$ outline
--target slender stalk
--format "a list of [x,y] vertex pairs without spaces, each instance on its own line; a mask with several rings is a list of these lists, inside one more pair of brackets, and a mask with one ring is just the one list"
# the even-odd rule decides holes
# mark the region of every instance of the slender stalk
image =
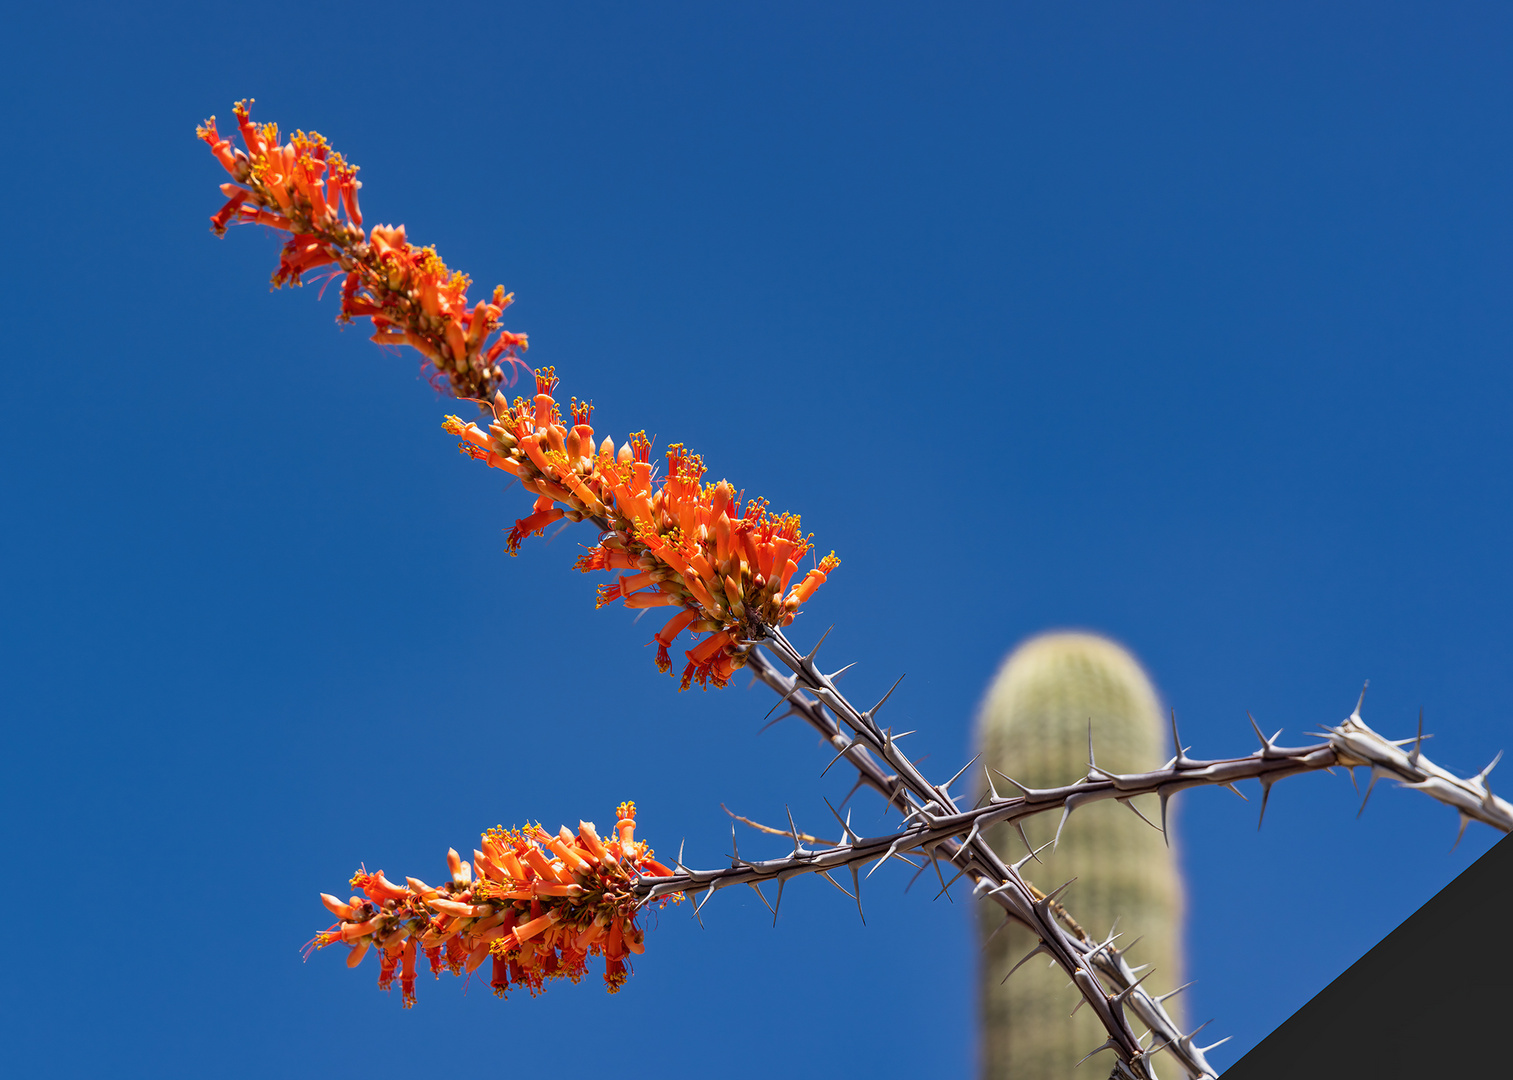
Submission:
[[[1139,988],[1133,972],[1109,942],[1096,944],[1081,933],[1068,939],[1040,909],[1048,898],[1018,873],[1022,863],[1006,867],[981,840],[987,826],[1061,809],[1063,824],[1072,811],[1091,802],[1114,799],[1139,814],[1131,801],[1141,795],[1155,795],[1161,803],[1163,830],[1166,803],[1178,790],[1205,785],[1232,786],[1241,779],[1255,779],[1263,786],[1262,817],[1272,786],[1285,777],[1337,766],[1370,768],[1372,784],[1387,775],[1457,809],[1462,829],[1474,818],[1506,832],[1513,831],[1513,805],[1492,793],[1487,781],[1496,759],[1474,778],[1462,778],[1435,765],[1422,754],[1422,723],[1415,739],[1387,740],[1365,724],[1360,715],[1364,694],[1349,718],[1321,733],[1327,741],[1299,748],[1282,747],[1256,730],[1261,748],[1243,757],[1201,761],[1189,758],[1172,721],[1177,754],[1163,769],[1137,774],[1117,774],[1098,768],[1091,752],[1087,775],[1060,788],[1021,789],[1022,795],[1000,796],[989,778],[990,796],[987,805],[962,812],[946,788],[929,783],[898,748],[894,735],[876,724],[877,706],[864,712],[851,705],[814,663],[814,653],[802,657],[778,630],[769,629],[763,642],[794,675],[784,677],[755,649],[748,665],[859,771],[858,784],[871,787],[906,812],[906,827],[891,837],[843,845],[828,853],[800,852],[797,838],[794,856],[762,864],[755,877],[781,881],[796,873],[833,869],[871,860],[883,839],[894,845],[883,854],[915,851],[957,865],[1014,918],[1041,936],[1036,952],[1045,952],[1064,968],[1110,1032],[1104,1048],[1115,1049],[1128,1075],[1150,1075],[1149,1055],[1130,1052],[1121,1037],[1128,1025],[1119,1007],[1126,1003],[1157,1034],[1156,1048],[1170,1048],[1190,1077],[1216,1076],[1190,1034],[1180,1035],[1157,998]],[[1108,993],[1086,970],[1090,965],[1104,975],[1114,992]],[[826,706],[853,732],[849,737],[826,712]],[[706,898],[724,883],[708,879]],[[1048,921],[1058,933],[1048,936],[1041,928]],[[882,763],[898,770],[889,775]]]
[[[1009,917],[1026,926],[1039,939],[1033,954],[1046,954],[1066,972],[1109,1035],[1101,1049],[1113,1049],[1118,1059],[1114,1075],[1150,1080],[1156,1077],[1150,1058],[1163,1047],[1143,1048],[1124,1007],[1138,990],[1105,991],[1085,944],[1062,927],[1049,907],[1065,885],[1049,894],[1037,894],[1019,873],[1019,865],[1006,865],[981,836],[983,827],[969,820],[958,829],[963,813],[947,789],[961,774],[941,786],[928,781],[901,750],[892,731],[879,726],[875,718],[887,697],[866,711],[857,708],[836,689],[834,681],[815,665],[815,651],[801,655],[777,627],[767,627],[760,643],[793,673],[797,684],[820,701],[851,731],[850,738],[894,770],[900,784],[917,802],[905,819],[917,817],[929,834],[917,847],[934,861],[942,857],[974,880],[974,893],[992,896]],[[1217,1076],[1198,1055],[1193,1058],[1194,1076]],[[959,846],[943,852],[938,849],[943,842],[965,835]],[[943,828],[947,831],[938,837],[933,834]]]
[[[1139,985],[1139,978],[1124,958],[1123,952],[1091,939],[1059,900],[1051,900],[1050,912],[1061,919],[1074,936],[1074,945],[1085,953],[1116,993],[1129,992],[1129,1006],[1154,1035],[1153,1046],[1168,1046],[1190,1079],[1214,1075],[1198,1047],[1184,1041],[1184,1035],[1167,1012],[1162,1001],[1176,991],[1158,997]],[[752,649],[747,666],[789,706],[782,716],[797,715],[823,736],[858,771],[857,787],[868,786],[907,814],[918,806],[896,775],[888,774],[865,747],[848,738],[821,703],[801,690],[796,676],[783,675],[760,650]],[[961,842],[955,837],[937,846],[954,864]],[[1026,878],[1025,882],[1038,900],[1046,895]],[[991,897],[1007,909],[1008,901],[997,896]]]

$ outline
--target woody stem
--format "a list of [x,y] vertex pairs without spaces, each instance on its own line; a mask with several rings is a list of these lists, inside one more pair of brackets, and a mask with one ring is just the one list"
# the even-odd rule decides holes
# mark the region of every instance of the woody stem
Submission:
[[[1038,900],[1016,868],[1005,865],[981,835],[981,828],[969,827],[966,841],[947,854],[948,861],[976,879],[976,892],[988,891],[1006,912],[1038,936],[1039,945],[1070,977],[1109,1035],[1108,1042],[1129,1076],[1142,1080],[1155,1080],[1148,1052],[1143,1048],[1122,1007],[1128,996],[1109,995],[1103,988],[1083,944],[1063,930],[1050,910],[1050,896]],[[761,641],[793,674],[799,688],[809,691],[854,733],[853,738],[895,770],[899,781],[920,803],[910,813],[920,815],[928,824],[935,817],[953,817],[961,813],[946,788],[929,782],[899,748],[891,733],[877,726],[873,710],[863,712],[849,702],[815,663],[813,654],[801,655],[777,627],[767,627]],[[1215,1075],[1210,1069],[1192,1075]],[[933,860],[936,852],[925,842]]]

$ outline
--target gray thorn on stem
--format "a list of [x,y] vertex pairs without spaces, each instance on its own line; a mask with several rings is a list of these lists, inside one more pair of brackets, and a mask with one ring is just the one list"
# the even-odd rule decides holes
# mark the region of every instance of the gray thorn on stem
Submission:
[[991,770],[1009,783],[1019,788],[1027,797],[1040,793],[1035,789],[1031,789],[995,768]]
[[1017,962],[1001,980],[1001,984],[1006,982],[1024,964],[1037,955],[1053,955],[1042,938],[1033,949]]
[[865,918],[860,899],[860,881],[857,866],[853,864],[850,868],[853,879],[853,887],[859,915],[865,927]]
[[972,759],[939,788],[943,792],[947,792],[950,786],[957,780],[980,758],[981,753],[974,755]]
[[[1097,945],[1086,954],[1090,960],[1095,957],[1101,952],[1109,948],[1117,937],[1121,935],[1115,933],[1111,930],[1109,937]],[[1113,955],[1118,957],[1119,951],[1113,949]]]
[[1003,920],[984,940],[983,945],[985,951],[995,936],[1014,920],[1006,911]]
[[[1375,785],[1384,773],[1379,770],[1377,766],[1373,765],[1370,770],[1370,780],[1356,817],[1359,819],[1363,813]],[[1352,768],[1352,779],[1354,775],[1354,771]]]
[[1407,755],[1409,763],[1413,768],[1417,769],[1421,750],[1421,744],[1424,738],[1423,731],[1423,719],[1424,711],[1421,706],[1418,722],[1418,728],[1413,750]]
[[848,741],[844,749],[834,756],[822,771],[819,778],[823,778],[834,764],[846,756],[855,744],[854,741]]
[[869,720],[874,718],[906,675],[901,675],[877,703],[863,714]]
[[[954,898],[951,897],[948,890],[949,886],[945,881],[939,866],[939,862],[938,858],[932,851],[929,856],[930,860],[930,865],[934,867],[938,880],[942,884],[941,892],[933,899],[938,899],[940,895],[944,894],[950,903],[954,904]],[[957,879],[952,878],[952,884]],[[965,873],[964,869],[961,873]]]
[[1271,789],[1275,781],[1263,776],[1258,778],[1262,787],[1262,797],[1260,807],[1260,813],[1258,819],[1258,830],[1259,832],[1263,823]]
[[899,840],[894,840],[885,853],[865,876],[869,877],[885,862],[896,853]]
[[839,669],[826,677],[829,681],[833,682],[837,681],[847,672],[856,665],[857,662],[852,662]]
[[1357,722],[1361,722],[1361,713],[1367,688],[1369,688],[1369,678],[1364,683],[1357,703],[1352,713],[1349,718]]
[[831,804],[828,799],[824,799],[825,803],[843,829],[843,842],[849,844],[860,838],[851,828],[849,824],[849,819],[850,815],[848,810],[847,817],[843,820],[835,807]]
[[1022,822],[1016,819],[1014,823],[1020,837],[1034,860],[1039,863],[1038,855],[1028,840]]
[[798,831],[789,807],[785,804],[785,808],[790,824],[790,834],[794,842],[794,846],[793,855],[808,854],[802,847],[799,840]]
[[1014,888],[1016,884],[1012,879],[1010,879],[987,891],[986,896],[991,897]]
[[1185,756],[1186,749],[1181,742],[1174,707],[1171,711],[1171,726],[1173,738],[1174,754],[1172,765],[1181,768],[1191,763]]
[[[713,896],[716,890],[715,884],[711,882],[702,900],[698,901],[695,907],[695,917],[699,916],[702,908],[709,898]],[[702,921],[700,918],[700,923],[702,927]]]
[[[1017,874],[1028,861],[1033,860],[1039,863],[1038,855],[1038,851],[1050,846],[1055,841],[1051,841],[1042,846],[1038,849],[1031,848],[1027,855],[1017,862],[1012,864],[1013,869]],[[1025,845],[1029,847],[1027,840]]]
[[1110,1003],[1122,1006],[1123,1002],[1128,999],[1142,983],[1154,973],[1154,968],[1127,987],[1111,997]]
[[829,634],[834,628],[836,624],[831,624],[831,626],[824,632],[808,654],[803,657],[801,661],[802,666],[809,667]]
[[1196,980],[1192,980],[1183,984],[1172,990],[1162,995],[1155,996],[1154,1000],[1159,1003],[1164,1001],[1176,995],[1185,989],[1193,985]]
[[1133,803],[1132,798],[1121,798],[1116,801],[1125,806],[1138,816],[1141,820],[1154,829],[1161,831],[1161,827],[1150,821]]
[[1456,840],[1451,849],[1451,854],[1455,851],[1464,835],[1467,827],[1472,819],[1465,813],[1462,810],[1459,814],[1460,825]]
[[931,900],[938,900],[941,895],[946,895],[949,900],[950,898],[948,891],[950,885],[953,884],[963,876],[969,872],[969,868],[963,868],[954,876],[949,883],[945,883],[942,878],[943,883],[941,891]]
[[1065,825],[1073,809],[1072,799],[1068,798],[1063,808],[1063,814],[1052,842],[1054,851],[1059,849],[1059,839]]
[[851,892],[847,890],[836,881],[831,876],[828,870],[822,870],[818,873],[849,898],[855,899]]
[[1118,1045],[1111,1037],[1102,1044],[1086,1055],[1077,1062],[1074,1068],[1079,1066],[1092,1057],[1105,1050],[1111,1049],[1118,1050]]
[[[758,735],[764,733],[767,729],[792,716],[802,716],[801,712],[797,708],[791,707],[788,710],[764,724],[758,731]],[[781,700],[778,704],[782,704]]]
[[935,805],[932,799],[932,802],[916,808],[902,818],[901,826],[907,826],[910,821],[916,817],[924,818],[929,816],[929,807]]
[[969,854],[970,858],[970,848],[977,837],[980,833],[981,827],[981,820],[976,820],[973,824],[971,829],[962,844],[961,850]]
[[748,886],[752,888],[762,900],[765,906],[771,911],[775,912],[771,904],[766,901],[765,896],[762,892],[757,882],[747,882]]
[[1247,710],[1247,717],[1251,726],[1262,746],[1262,759],[1269,757],[1274,748],[1274,740],[1281,735],[1281,729],[1270,739],[1266,738],[1257,724],[1253,715]]
[[1054,890],[1047,894],[1042,899],[1037,901],[1035,906],[1044,910],[1048,910],[1052,902],[1074,882],[1078,879],[1073,877]]
[[[800,693],[804,688],[798,685],[795,680],[795,685],[780,697],[779,701],[772,706],[764,716],[764,720],[780,707],[786,703],[791,704],[791,700],[795,694]],[[784,718],[781,716],[771,723],[775,723]]]
[[1157,790],[1161,811],[1161,831],[1168,847],[1170,847],[1170,842],[1168,830],[1168,802],[1174,792],[1169,789],[1169,785],[1160,785]]
[[1123,949],[1119,951],[1121,956],[1125,955],[1137,945],[1142,940],[1144,935],[1140,935],[1130,941]]
[[1180,1036],[1177,1042],[1185,1048],[1191,1048],[1193,1044],[1192,1040],[1198,1033],[1212,1023],[1213,1018],[1199,1025],[1187,1034]]

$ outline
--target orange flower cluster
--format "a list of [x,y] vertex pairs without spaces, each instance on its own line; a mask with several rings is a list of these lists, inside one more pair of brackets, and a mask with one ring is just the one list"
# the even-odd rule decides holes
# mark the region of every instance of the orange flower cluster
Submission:
[[490,299],[468,302],[469,277],[448,269],[433,247],[417,248],[407,242],[404,227],[375,226],[365,234],[358,202],[357,167],[346,162],[319,134],[299,132],[281,145],[277,125],[251,123],[245,101],[233,106],[245,152],[219,133],[213,116],[196,130],[235,182],[221,185],[228,201],[210,220],[218,236],[233,222],[258,223],[291,234],[272,279],[275,287],[301,283],[302,275],[331,266],[331,275],[343,275],[341,321],[369,317],[376,329],[371,339],[383,345],[411,345],[434,367],[433,380],[460,398],[488,399],[514,365],[524,366],[516,351],[527,347],[527,336],[502,330],[500,319],[513,297],[497,286]]
[[463,438],[464,452],[514,474],[537,499],[532,513],[517,521],[508,538],[509,550],[559,519],[593,521],[605,532],[599,544],[577,563],[581,570],[626,571],[598,592],[600,606],[619,599],[629,608],[673,607],[679,609],[655,636],[658,669],[671,670],[669,648],[682,631],[707,635],[688,651],[681,685],[725,686],[764,626],[785,626],[839,563],[833,551],[794,583],[800,564],[813,548],[796,515],[770,513],[764,499],[741,500],[729,482],[705,484],[703,460],[676,443],[667,450],[667,477],[657,483],[644,431],[617,450],[611,438],[595,449],[590,405],[572,400],[572,425],[565,423],[554,395],[558,383],[551,367],[536,372],[536,395],[508,402],[498,391],[508,368],[526,368],[515,351],[527,347],[526,336],[502,331],[498,320],[513,297],[497,287],[490,302],[467,303],[468,277],[449,271],[433,248],[416,249],[406,241],[403,226],[362,228],[356,171],[317,134],[300,132],[281,145],[276,125],[254,125],[243,101],[234,108],[245,152],[220,135],[213,116],[197,131],[236,182],[222,185],[229,202],[211,219],[218,235],[232,222],[257,222],[291,234],[273,279],[275,286],[300,282],[302,274],[327,267],[344,276],[341,319],[371,318],[375,342],[416,347],[436,370],[438,389],[475,401],[495,415],[488,432],[449,416],[445,428]]
[[655,636],[659,670],[670,670],[669,646],[682,631],[708,635],[688,652],[681,685],[722,686],[745,661],[747,642],[761,636],[763,626],[785,626],[839,563],[833,552],[789,587],[812,546],[796,514],[770,515],[765,500],[753,499],[742,505],[734,487],[726,481],[705,485],[703,460],[677,443],[668,448],[666,479],[656,484],[645,432],[636,433],[617,452],[611,436],[595,447],[591,404],[571,400],[572,426],[566,424],[554,395],[558,384],[553,367],[535,371],[537,391],[533,398],[495,396],[490,430],[448,416],[444,429],[461,438],[463,453],[518,477],[523,488],[537,496],[532,514],[518,520],[508,536],[509,551],[516,552],[521,541],[559,520],[592,521],[604,531],[599,544],[578,561],[580,571],[624,571],[613,584],[599,588],[599,606],[618,600],[633,609],[671,607],[679,609]]
[[607,989],[614,994],[628,978],[628,956],[644,952],[644,933],[634,922],[639,905],[631,887],[638,876],[670,876],[644,842],[635,840],[635,804],[627,802],[617,807],[617,836],[602,840],[592,823],[581,821],[576,834],[564,827],[554,836],[537,825],[518,830],[492,829],[484,834],[470,866],[453,849],[447,853],[451,880],[434,888],[412,877],[402,887],[377,874],[359,870],[349,883],[361,892],[345,901],[322,893],[323,904],[341,921],[309,942],[307,952],[340,942],[350,945],[347,966],[356,967],[372,947],[380,956],[379,988],[389,990],[398,973],[404,1008],[414,1005],[417,958],[422,952],[438,979],[443,965],[454,974],[472,973],[487,959],[492,959],[492,987],[498,996],[524,985],[534,997],[550,980],[566,978],[575,983],[584,976],[589,956],[603,956]]

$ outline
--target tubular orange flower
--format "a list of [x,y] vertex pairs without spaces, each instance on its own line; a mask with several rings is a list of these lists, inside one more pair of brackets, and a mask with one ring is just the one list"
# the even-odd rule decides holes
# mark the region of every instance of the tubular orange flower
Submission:
[[[627,956],[644,952],[644,933],[635,921],[640,907],[630,888],[637,876],[669,877],[671,870],[654,860],[649,846],[635,839],[635,806],[628,801],[617,806],[616,835],[602,840],[592,822],[580,822],[576,834],[564,827],[552,835],[537,825],[515,830],[497,827],[484,833],[470,865],[454,850],[447,852],[451,880],[435,888],[411,877],[403,887],[360,868],[350,882],[360,892],[345,903],[325,893],[320,899],[341,921],[317,935],[306,947],[306,953],[340,942],[352,946],[347,965],[356,967],[371,946],[380,951],[379,988],[389,989],[398,971],[404,1008],[413,1006],[417,952],[425,955],[434,976],[444,966],[454,974],[470,973],[491,958],[491,984],[498,997],[522,985],[534,996],[555,978],[580,982],[591,956],[603,956],[607,989],[616,993],[628,975]],[[679,902],[677,895],[660,902]]]
[[300,283],[303,275],[328,266],[343,277],[341,321],[364,316],[372,321],[379,344],[411,344],[434,369],[435,381],[457,397],[484,399],[506,380],[506,371],[519,364],[517,350],[527,348],[527,336],[502,330],[500,317],[513,298],[497,286],[489,300],[469,303],[469,278],[448,268],[432,247],[416,248],[406,240],[404,227],[373,226],[370,236],[364,232],[358,201],[357,167],[346,162],[319,134],[299,132],[280,145],[277,124],[253,125],[245,101],[233,106],[245,151],[220,134],[213,116],[196,130],[235,182],[221,186],[229,201],[211,218],[213,230],[220,236],[231,223],[259,223],[290,234],[272,281],[275,287]]
[[680,685],[724,686],[766,627],[786,626],[839,562],[833,552],[793,585],[801,563],[813,548],[796,514],[771,514],[764,499],[744,502],[727,481],[705,485],[703,460],[678,443],[667,448],[665,479],[658,485],[645,432],[634,433],[617,452],[612,438],[595,447],[591,404],[571,399],[569,426],[555,397],[558,381],[551,366],[535,371],[535,395],[508,400],[497,392],[509,365],[511,382],[527,337],[502,330],[498,319],[513,297],[496,288],[491,301],[469,305],[467,276],[450,271],[432,248],[416,249],[402,227],[375,225],[365,234],[358,205],[356,171],[317,134],[300,132],[281,145],[277,125],[253,125],[244,101],[234,107],[245,152],[221,136],[212,117],[197,131],[235,182],[221,186],[228,201],[211,221],[218,235],[232,222],[258,222],[289,234],[273,284],[299,283],[303,274],[326,267],[344,275],[341,318],[370,317],[378,344],[411,345],[435,368],[437,388],[474,401],[492,418],[487,431],[449,416],[444,428],[461,438],[463,453],[514,475],[536,499],[531,512],[515,522],[506,542],[510,551],[560,520],[593,522],[604,532],[597,546],[577,562],[580,570],[628,571],[597,593],[600,606],[618,600],[631,609],[677,608],[655,637],[659,670],[671,670],[670,647],[679,634],[708,635],[687,652]]

